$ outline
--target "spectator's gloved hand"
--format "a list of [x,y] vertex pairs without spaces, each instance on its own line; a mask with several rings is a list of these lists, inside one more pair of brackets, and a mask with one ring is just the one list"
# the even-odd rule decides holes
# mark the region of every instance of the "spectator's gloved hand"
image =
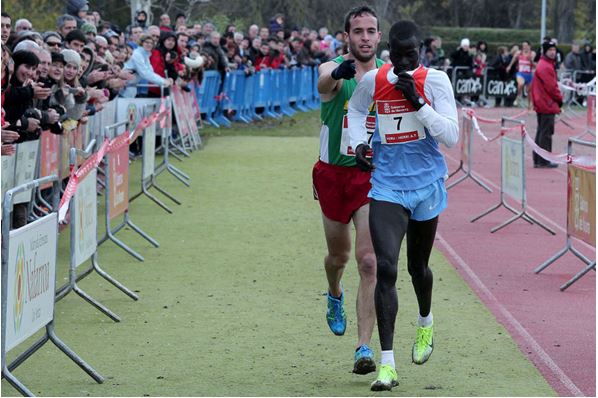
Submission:
[[356,163],[359,168],[363,171],[371,171],[375,169],[375,165],[371,161],[371,159],[366,158],[366,154],[370,151],[369,145],[365,144],[359,144],[355,150],[356,158]]
[[561,108],[562,108],[563,103],[562,99],[561,101],[558,101],[557,103],[560,109]]
[[422,97],[417,93],[413,77],[406,72],[401,72],[398,76],[398,80],[395,85],[395,89],[401,91],[406,99],[413,105],[416,110],[419,110],[425,103]]
[[348,80],[353,78],[356,73],[356,67],[354,59],[349,59],[344,61],[331,73],[331,77],[336,80],[344,79]]

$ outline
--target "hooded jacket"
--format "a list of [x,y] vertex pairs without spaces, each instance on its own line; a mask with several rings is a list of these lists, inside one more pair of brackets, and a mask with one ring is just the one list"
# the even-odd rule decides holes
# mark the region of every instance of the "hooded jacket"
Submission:
[[80,29],[84,22],[78,15],[79,11],[83,9],[88,9],[88,4],[87,0],[67,0],[66,7],[66,13],[74,17],[77,21],[77,28]]

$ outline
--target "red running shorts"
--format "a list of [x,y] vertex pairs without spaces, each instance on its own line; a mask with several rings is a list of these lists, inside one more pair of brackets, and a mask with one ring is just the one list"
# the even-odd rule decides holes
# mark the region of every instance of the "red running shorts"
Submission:
[[361,207],[369,202],[368,194],[371,188],[370,178],[372,173],[362,171],[357,167],[347,167],[332,165],[319,161],[313,167],[312,175],[314,195],[314,199],[318,200],[323,213],[329,219],[346,224],[349,223],[354,213]]

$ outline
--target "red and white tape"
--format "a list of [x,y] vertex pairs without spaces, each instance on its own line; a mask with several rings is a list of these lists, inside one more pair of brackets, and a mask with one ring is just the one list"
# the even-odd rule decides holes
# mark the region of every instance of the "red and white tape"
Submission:
[[[501,127],[499,134],[491,138],[487,137],[480,128],[478,121],[486,123],[501,123],[501,119],[494,119],[480,118],[472,108],[462,108],[467,118],[472,119],[472,124],[475,131],[479,135],[487,142],[492,142],[505,135],[510,131],[519,130],[526,141],[537,154],[546,160],[554,163],[563,164],[571,164],[577,167],[591,171],[596,171],[596,161],[594,157],[582,155],[555,154],[544,149],[538,146],[528,133],[524,125],[520,125],[509,127]],[[531,111],[526,110],[511,117],[512,119],[516,119],[525,115]]]
[[70,201],[75,193],[80,181],[84,179],[86,175],[99,165],[109,148],[109,142],[106,138],[99,150],[90,156],[77,170],[71,169],[69,180],[59,204],[58,217],[60,223],[64,222],[68,209]]

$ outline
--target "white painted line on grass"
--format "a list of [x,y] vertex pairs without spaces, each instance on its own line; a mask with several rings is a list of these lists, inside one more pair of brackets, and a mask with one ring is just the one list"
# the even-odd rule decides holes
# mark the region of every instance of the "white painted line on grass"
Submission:
[[551,370],[566,388],[570,391],[573,396],[585,396],[582,392],[536,341],[529,333],[506,308],[502,305],[468,265],[457,253],[447,241],[442,237],[440,233],[437,233],[437,238],[451,256],[466,273],[471,279],[473,284],[484,294],[489,302],[505,317],[507,321],[521,336],[524,340],[538,356],[541,361]]

